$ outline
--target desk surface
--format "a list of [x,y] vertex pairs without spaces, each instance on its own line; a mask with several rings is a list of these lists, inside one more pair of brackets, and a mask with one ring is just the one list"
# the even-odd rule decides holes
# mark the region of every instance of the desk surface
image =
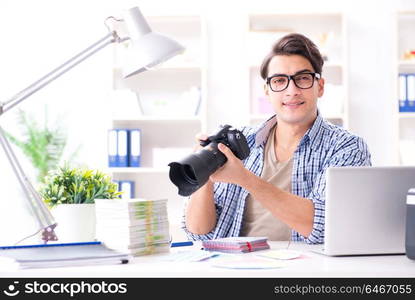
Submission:
[[[123,265],[103,265],[75,267],[37,269],[2,270],[0,264],[0,277],[121,277],[249,277],[415,277],[415,261],[410,260],[404,255],[330,257],[314,252],[320,245],[309,245],[297,242],[291,244],[289,249],[299,251],[303,254],[301,258],[285,261],[283,267],[276,269],[225,269],[212,266],[214,258],[201,262],[175,262],[163,261],[162,257],[168,254],[136,257],[127,264]],[[270,242],[271,249],[285,249],[288,242]],[[172,252],[198,248],[201,244],[197,244],[191,247],[185,247],[171,248]],[[260,253],[256,252],[236,255],[247,257]]]

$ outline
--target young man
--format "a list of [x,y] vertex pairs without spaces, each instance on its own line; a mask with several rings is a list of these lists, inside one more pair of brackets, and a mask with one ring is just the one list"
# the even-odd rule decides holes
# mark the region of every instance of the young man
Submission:
[[[325,175],[328,167],[341,166],[371,166],[370,155],[367,146],[361,138],[323,120],[317,109],[317,99],[324,94],[324,80],[321,76],[323,64],[322,56],[314,43],[301,34],[289,34],[277,42],[264,60],[261,67],[261,75],[265,82],[264,86],[265,92],[276,114],[257,128],[246,127],[242,130],[247,139],[251,152],[249,157],[241,162],[225,145],[220,144],[219,149],[227,158],[225,165],[210,176],[210,180],[190,197],[185,209],[184,229],[190,239],[199,240],[233,236],[266,236],[271,240],[288,240],[305,241],[309,243],[324,243],[325,193]],[[197,139],[206,139],[205,135]]]

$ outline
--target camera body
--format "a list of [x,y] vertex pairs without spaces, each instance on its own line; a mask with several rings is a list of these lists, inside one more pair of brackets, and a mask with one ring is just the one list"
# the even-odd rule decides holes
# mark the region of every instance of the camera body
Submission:
[[242,132],[229,125],[224,125],[213,135],[209,136],[207,140],[200,143],[204,148],[177,162],[172,162],[169,164],[170,168],[169,176],[171,181],[179,188],[179,195],[184,196],[189,196],[206,183],[210,175],[214,173],[217,169],[225,164],[227,160],[225,155],[218,149],[218,144],[221,143],[229,147],[235,156],[242,160],[248,157],[250,150],[245,137]]
[[210,147],[213,151],[217,151],[218,144],[221,143],[229,147],[233,154],[241,160],[245,159],[249,155],[250,151],[245,138],[242,133],[238,130],[233,128],[229,125],[225,125],[220,127],[219,131],[215,135],[209,136],[207,140],[200,142],[200,145],[204,147],[211,145]]

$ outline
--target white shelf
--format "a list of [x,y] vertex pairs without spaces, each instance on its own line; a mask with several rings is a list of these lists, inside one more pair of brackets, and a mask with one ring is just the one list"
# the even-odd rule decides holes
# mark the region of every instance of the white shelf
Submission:
[[[201,16],[178,15],[152,16],[147,18],[152,29],[176,40],[186,48],[185,52],[181,55],[177,56],[153,69],[131,78],[123,79],[119,66],[123,66],[122,55],[123,48],[114,48],[114,88],[119,89],[131,90],[139,97],[140,101],[136,108],[137,114],[127,112],[123,114],[113,114],[119,117],[112,120],[112,128],[139,128],[141,132],[141,167],[108,168],[113,180],[129,180],[135,182],[135,196],[141,198],[168,198],[168,213],[171,233],[174,239],[182,239],[179,223],[182,217],[183,210],[182,206],[184,198],[178,195],[178,189],[170,180],[168,162],[174,161],[177,157],[191,152],[195,143],[195,134],[204,131],[206,120],[206,49],[206,27]],[[195,88],[200,88],[200,94],[195,93]],[[135,104],[134,100],[130,101]]]
[[114,123],[123,122],[179,122],[177,123],[184,122],[201,122],[201,118],[197,116],[182,117],[166,116],[167,117],[161,116],[141,116],[138,118],[124,118],[126,119],[121,118],[113,120]]
[[206,125],[206,111],[207,65],[206,46],[207,36],[204,18],[200,16],[169,15],[167,16],[153,16],[147,18],[152,29],[176,40],[186,48],[184,54],[177,56],[153,69],[143,73],[139,76],[123,79],[119,66],[123,66],[122,55],[123,48],[114,47],[114,88],[122,90],[129,90],[135,93],[140,100],[136,109],[138,114],[115,114],[112,123],[112,128],[139,128],[141,132],[141,167],[107,168],[114,180],[132,180],[135,184],[135,196],[142,198],[167,198],[169,207],[168,215],[175,224],[181,219],[183,197],[179,196],[177,188],[169,179],[169,168],[167,164],[192,152],[195,142],[195,135],[200,132],[204,132]]
[[407,60],[409,61],[399,61],[398,64],[398,72],[401,73],[414,73],[415,71],[415,61],[410,60],[412,61]]
[[140,167],[122,167],[116,168],[108,168],[109,172],[114,173],[122,173],[141,174],[156,173],[165,174],[169,173],[169,168],[160,168]]
[[[343,68],[343,63],[339,62],[331,62],[325,61],[323,67],[324,68],[332,68],[339,69]],[[258,69],[258,71],[260,67],[261,66],[255,63],[251,63],[250,66],[251,69]],[[410,63],[412,64],[410,65],[415,65],[415,61]],[[403,62],[402,64],[404,64]]]
[[293,32],[310,31],[310,28],[326,28],[329,26],[338,25],[338,19],[342,17],[342,13],[300,13],[283,12],[279,13],[263,13],[251,14],[250,17],[249,29],[253,32],[282,32],[283,34]]
[[415,112],[400,112],[398,116],[400,120],[401,119],[415,119]]
[[[413,164],[413,159],[412,146],[408,147],[411,143],[415,143],[414,125],[415,117],[415,112],[399,112],[398,99],[399,88],[395,88],[395,95],[393,99],[394,103],[396,120],[395,131],[395,140],[397,153],[396,154],[397,160],[400,164],[405,165]],[[396,49],[399,59],[397,62],[396,79],[396,87],[398,87],[398,74],[402,72],[405,73],[415,73],[415,59],[407,60],[403,60],[404,53],[410,50],[414,50],[415,44],[415,38],[413,34],[413,29],[415,25],[415,11],[403,11],[397,13],[397,30]]]
[[166,63],[159,66],[156,70],[174,70],[172,71],[179,70],[186,70],[201,71],[202,67],[201,64],[193,63],[189,63],[185,62],[181,63],[182,62],[176,62],[172,63],[166,62]]
[[400,60],[398,63],[399,66],[405,66],[403,67],[408,66],[415,67],[415,59],[413,60]]

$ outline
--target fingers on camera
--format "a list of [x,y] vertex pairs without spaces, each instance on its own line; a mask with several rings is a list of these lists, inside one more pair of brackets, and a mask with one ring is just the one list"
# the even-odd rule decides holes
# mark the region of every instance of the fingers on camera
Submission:
[[199,141],[203,141],[208,139],[208,135],[207,135],[203,133],[198,133],[196,136],[196,140]]
[[196,145],[195,145],[193,150],[196,151],[201,149],[203,147],[200,144],[201,141],[205,141],[208,137],[209,136],[203,133],[197,133],[195,137],[196,141]]

